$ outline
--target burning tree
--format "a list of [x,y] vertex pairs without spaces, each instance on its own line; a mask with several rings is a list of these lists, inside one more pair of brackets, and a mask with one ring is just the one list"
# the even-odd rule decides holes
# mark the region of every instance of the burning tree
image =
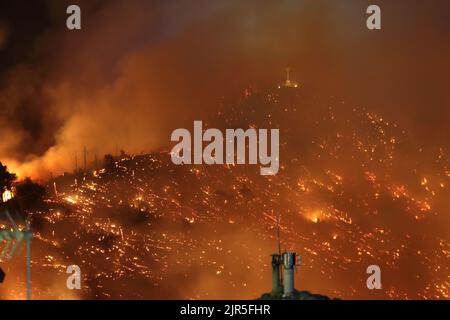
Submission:
[[[10,207],[17,209],[18,204],[21,209],[26,211],[42,209],[44,196],[45,196],[45,188],[39,184],[34,182],[30,178],[26,178],[25,180],[14,183],[17,178],[16,174],[9,172],[7,167],[0,162],[0,191],[2,194],[2,199],[4,203],[8,202]],[[14,194],[13,191],[13,185],[14,187]]]
[[0,190],[3,192],[11,189],[13,183],[16,179],[17,178],[15,174],[8,171],[7,166],[3,165],[0,161]]

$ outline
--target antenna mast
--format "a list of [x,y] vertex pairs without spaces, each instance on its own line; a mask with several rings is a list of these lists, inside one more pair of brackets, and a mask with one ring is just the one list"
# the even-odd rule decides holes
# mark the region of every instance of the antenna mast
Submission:
[[279,212],[277,219],[277,236],[278,248],[278,252],[280,256],[281,254],[281,247],[280,230],[280,222],[281,216]]

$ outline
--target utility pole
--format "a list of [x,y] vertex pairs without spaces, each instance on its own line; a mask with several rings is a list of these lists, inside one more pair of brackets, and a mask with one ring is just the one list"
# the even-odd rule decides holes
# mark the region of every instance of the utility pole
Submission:
[[98,158],[97,153],[95,153],[94,158],[95,171],[96,170],[98,170]]
[[87,150],[85,145],[83,150],[84,152],[84,172],[88,171],[87,170]]

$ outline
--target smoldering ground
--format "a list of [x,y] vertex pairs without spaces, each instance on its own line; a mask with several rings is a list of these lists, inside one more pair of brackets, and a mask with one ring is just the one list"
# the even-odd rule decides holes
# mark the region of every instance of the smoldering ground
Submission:
[[[204,297],[220,297],[225,287],[235,297],[254,297],[269,288],[267,255],[274,250],[274,230],[266,215],[283,214],[283,244],[302,253],[307,264],[301,272],[301,287],[333,296],[371,298],[370,293],[354,291],[355,286],[365,289],[363,275],[354,277],[362,264],[381,263],[391,284],[384,296],[405,297],[435,296],[447,277],[443,256],[448,226],[445,172],[449,114],[446,78],[449,70],[447,2],[426,3],[406,1],[382,2],[383,30],[375,34],[365,29],[365,2],[356,1],[337,4],[326,1],[252,1],[202,2],[195,8],[187,2],[115,1],[78,2],[83,9],[83,28],[79,33],[65,30],[65,2],[48,1],[36,31],[17,37],[14,19],[2,18],[1,54],[10,60],[2,66],[1,109],[1,160],[22,176],[42,177],[74,169],[74,159],[86,146],[91,162],[93,154],[113,153],[117,146],[133,154],[168,148],[170,133],[174,128],[189,127],[195,119],[206,119],[219,128],[229,122],[216,119],[217,112],[240,128],[255,124],[280,126],[283,149],[281,160],[286,168],[271,183],[253,175],[254,168],[204,168],[196,175],[194,168],[172,175],[158,171],[155,185],[149,177],[138,183],[123,182],[119,190],[150,194],[156,215],[169,215],[162,224],[138,225],[133,218],[116,218],[138,249],[130,246],[118,265],[105,260],[121,258],[116,250],[110,256],[94,250],[124,249],[122,238],[104,237],[95,224],[110,226],[115,212],[97,210],[87,225],[77,224],[85,212],[81,203],[68,212],[76,220],[58,218],[55,239],[51,238],[52,223],[44,224],[40,248],[36,248],[36,264],[43,266],[35,283],[43,297],[66,297],[64,264],[85,262],[86,285],[91,290],[74,297]],[[250,84],[263,89],[282,81],[286,65],[292,68],[292,77],[300,82],[303,95],[295,116],[281,108],[272,111],[263,98],[247,106],[231,103]],[[170,198],[164,184],[177,183],[185,173],[190,179],[184,192],[184,212],[174,204],[182,201],[173,184]],[[151,236],[162,241],[149,252],[142,251],[142,244],[152,243]],[[433,272],[420,263],[434,258],[431,265],[442,272]],[[180,279],[190,280],[186,288],[179,290]],[[183,263],[180,268],[166,269],[179,260]],[[18,278],[20,260],[12,263]],[[395,146],[395,160],[390,159],[391,146]],[[218,232],[211,236],[212,220]],[[199,217],[203,223],[189,223]],[[20,279],[13,291],[20,291]],[[252,201],[241,194],[252,194]],[[248,276],[249,265],[255,276]]]

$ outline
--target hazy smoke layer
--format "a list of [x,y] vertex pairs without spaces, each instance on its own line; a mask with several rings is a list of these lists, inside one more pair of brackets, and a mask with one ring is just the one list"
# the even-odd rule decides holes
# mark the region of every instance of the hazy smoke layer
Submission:
[[[14,16],[3,16],[0,22],[0,52],[6,59],[2,68],[0,94],[0,159],[21,175],[40,177],[74,168],[76,152],[80,164],[83,147],[87,148],[89,161],[93,160],[95,154],[112,153],[121,148],[131,152],[148,151],[168,147],[170,132],[179,126],[191,126],[193,119],[206,119],[219,108],[221,99],[252,83],[259,85],[273,84],[283,77],[284,66],[290,66],[294,71],[293,76],[317,95],[332,94],[344,97],[350,103],[362,105],[391,116],[405,125],[417,138],[434,144],[448,133],[448,96],[445,86],[450,67],[448,37],[450,27],[445,15],[450,5],[442,0],[429,5],[422,2],[401,1],[381,3],[383,15],[383,31],[370,33],[365,27],[365,11],[367,4],[360,1],[338,3],[327,1],[275,1],[262,3],[258,1],[222,1],[178,2],[133,0],[129,1],[76,1],[82,8],[82,31],[69,31],[65,29],[66,1],[46,1],[36,6],[35,10],[24,10],[26,4],[13,5]],[[22,15],[27,18],[20,29],[17,21]]]

